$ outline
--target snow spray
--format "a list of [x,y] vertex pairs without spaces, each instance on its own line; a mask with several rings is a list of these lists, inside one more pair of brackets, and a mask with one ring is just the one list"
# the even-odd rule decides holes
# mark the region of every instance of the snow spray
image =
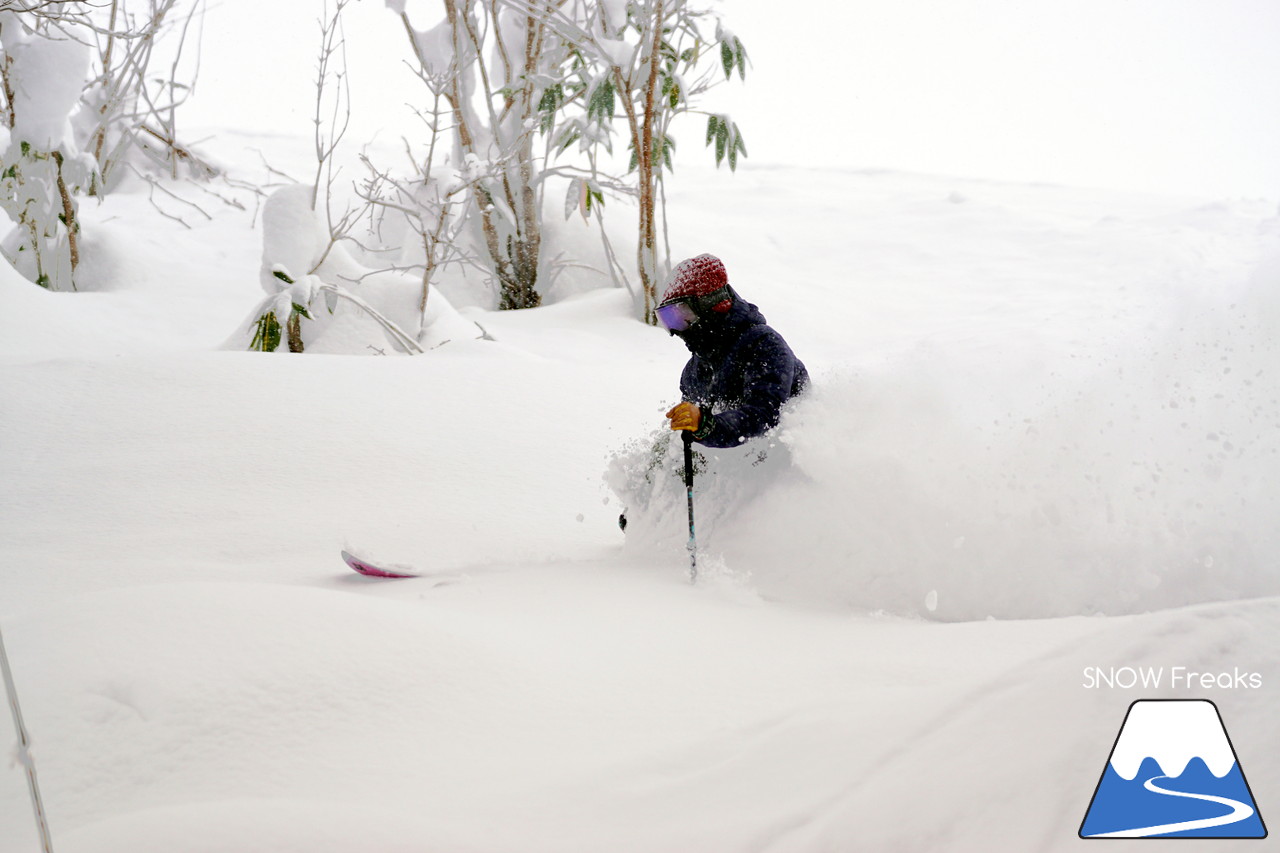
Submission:
[[713,529],[702,523],[703,547],[719,547],[730,562],[747,569],[765,598],[950,621],[1130,613],[1279,594],[1280,508],[1280,334],[1280,256],[1234,280],[1191,283],[1201,292],[1168,294],[1143,306],[1144,328],[1122,336],[1079,324],[1065,353],[1057,343],[995,340],[923,341],[911,351],[816,376],[812,393],[784,419],[779,439],[792,450],[792,471]]

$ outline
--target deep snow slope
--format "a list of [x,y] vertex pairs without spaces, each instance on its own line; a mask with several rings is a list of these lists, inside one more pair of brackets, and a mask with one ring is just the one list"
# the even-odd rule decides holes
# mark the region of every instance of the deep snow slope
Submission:
[[[672,187],[673,253],[715,252],[811,367],[817,385],[779,430],[761,490],[726,467],[698,486],[703,580],[687,585],[679,485],[671,481],[654,505],[678,523],[618,533],[619,500],[603,483],[610,460],[649,438],[676,397],[681,345],[633,320],[625,291],[594,291],[514,316],[466,309],[496,340],[452,342],[419,358],[261,355],[219,350],[259,297],[253,210],[224,209],[188,231],[127,196],[103,206],[96,253],[102,293],[47,295],[0,271],[0,609],[59,851],[582,851],[1055,850],[1070,847],[1128,702],[1157,695],[1217,700],[1263,814],[1280,798],[1275,688],[1280,641],[1274,519],[1277,514],[1277,224],[1274,205],[1244,200],[1215,203],[894,174],[745,169],[735,178],[692,172]],[[1086,689],[1085,666],[1260,672],[1261,688]],[[0,852],[35,849],[22,772],[0,767]],[[420,580],[380,584],[351,575],[336,556],[344,545],[435,573]]]

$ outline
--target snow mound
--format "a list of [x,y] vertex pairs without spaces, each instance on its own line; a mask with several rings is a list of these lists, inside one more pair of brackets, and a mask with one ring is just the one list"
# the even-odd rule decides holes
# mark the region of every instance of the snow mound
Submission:
[[79,294],[50,292],[28,281],[8,264],[0,260],[0,363],[18,364],[68,357],[83,357],[118,351],[122,341],[129,336],[114,322],[122,318],[118,306],[93,294]]
[[[1280,494],[1272,485],[1280,479],[1280,402],[1273,370],[1280,361],[1280,309],[1273,284],[1280,278],[1280,259],[1271,259],[1232,300],[1217,294],[1169,315],[1143,340],[1080,339],[1068,364],[1032,353],[1012,363],[988,340],[942,346],[926,343],[874,366],[829,370],[782,421],[764,474],[745,447],[732,462],[698,477],[695,494],[698,544],[749,576],[765,598],[951,620],[1132,613],[1202,602],[1280,594],[1280,571],[1271,557],[1280,547]],[[629,548],[671,551],[687,534],[678,450],[652,452],[640,447],[620,456],[607,479],[630,508]]]
[[462,318],[439,289],[433,286],[424,301],[421,277],[394,270],[373,270],[356,260],[341,241],[331,242],[329,231],[311,205],[312,187],[292,184],[274,192],[263,208],[263,252],[259,278],[267,297],[254,308],[225,346],[232,349],[248,349],[259,318],[270,312],[282,326],[298,305],[305,310],[304,319],[300,319],[300,336],[307,352],[326,354],[382,354],[410,351],[388,327],[388,323],[408,338],[417,349],[432,349],[450,341],[480,339],[484,333],[473,323]]

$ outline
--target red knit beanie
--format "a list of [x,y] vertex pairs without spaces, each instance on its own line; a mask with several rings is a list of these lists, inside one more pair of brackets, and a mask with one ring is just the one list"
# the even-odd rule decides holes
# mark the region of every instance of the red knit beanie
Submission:
[[[660,304],[665,304],[692,297],[704,297],[714,293],[728,285],[727,271],[719,258],[709,254],[703,254],[696,257],[684,260],[675,267]],[[720,313],[728,311],[732,304],[731,299],[727,298],[710,307],[710,310]]]

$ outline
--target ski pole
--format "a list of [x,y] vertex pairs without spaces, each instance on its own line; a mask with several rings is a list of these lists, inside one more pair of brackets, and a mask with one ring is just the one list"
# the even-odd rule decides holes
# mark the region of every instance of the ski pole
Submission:
[[681,433],[683,442],[684,462],[684,476],[687,494],[689,539],[687,547],[689,552],[691,567],[691,583],[697,583],[697,565],[693,491],[693,458],[692,449],[693,435],[686,430]]
[[19,740],[18,749],[18,760],[25,768],[39,835],[44,853],[53,853],[52,843],[39,791],[34,762],[30,753],[30,740],[23,721],[11,670],[5,651],[2,634],[0,634],[0,669],[3,673],[3,678]]

